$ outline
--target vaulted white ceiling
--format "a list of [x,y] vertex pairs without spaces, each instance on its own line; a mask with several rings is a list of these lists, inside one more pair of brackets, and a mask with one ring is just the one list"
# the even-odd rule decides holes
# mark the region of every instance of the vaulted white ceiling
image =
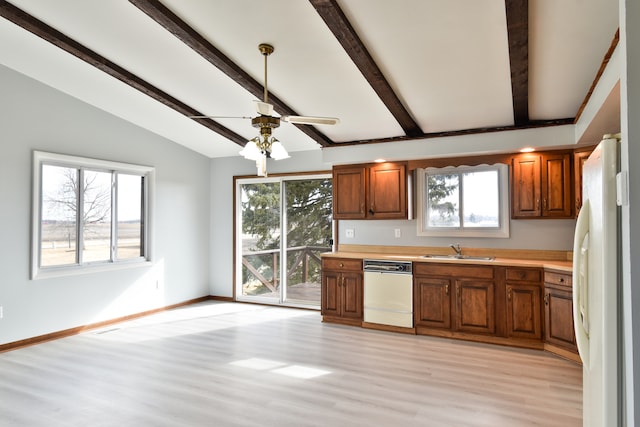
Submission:
[[[141,9],[163,6],[190,30],[192,39],[201,38],[260,84],[264,82],[263,58],[258,49],[259,43],[271,43],[276,49],[268,60],[268,86],[270,93],[300,115],[340,117],[339,126],[317,126],[313,131],[325,137],[322,143],[292,124],[284,123],[274,133],[290,152],[369,141],[404,140],[466,131],[572,122],[583,102],[615,34],[618,24],[618,0],[335,0],[130,0],[0,0],[0,31],[0,63],[212,158],[237,155],[240,145],[89,63],[24,28],[24,22],[36,22],[35,26],[72,41],[193,110],[213,116],[254,116],[256,96],[181,40]],[[341,13],[395,97],[399,107],[392,107],[379,95],[320,14],[322,6]],[[216,118],[215,122],[246,140],[258,135],[248,119]],[[525,32],[508,27],[507,8],[528,3]],[[514,63],[518,53],[510,55],[509,42],[524,34],[525,63]],[[400,108],[416,126],[412,134],[397,118]],[[511,79],[516,65],[525,65],[525,84]],[[14,19],[19,9],[28,15]]]

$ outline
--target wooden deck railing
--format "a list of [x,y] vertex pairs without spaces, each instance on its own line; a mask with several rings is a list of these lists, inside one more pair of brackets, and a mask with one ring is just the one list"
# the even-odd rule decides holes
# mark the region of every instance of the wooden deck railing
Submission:
[[[265,286],[273,292],[277,291],[279,279],[279,259],[280,249],[267,250],[247,252],[242,254],[242,263],[250,273],[260,281]],[[320,265],[321,261],[319,253],[330,251],[331,248],[327,246],[299,246],[286,249],[288,259],[295,257],[293,262],[287,273],[287,278],[297,269],[301,266],[302,270],[302,282],[308,282],[309,276],[309,265],[310,261],[315,261]],[[273,273],[272,280],[267,279],[256,267],[250,263],[250,258],[260,257],[265,255],[270,255],[270,268]]]

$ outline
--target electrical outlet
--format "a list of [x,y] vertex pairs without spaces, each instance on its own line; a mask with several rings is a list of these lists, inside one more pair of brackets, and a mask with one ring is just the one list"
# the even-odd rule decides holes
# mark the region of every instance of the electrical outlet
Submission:
[[345,233],[346,238],[354,238],[355,233],[354,229],[347,229],[346,228]]
[[401,229],[397,229],[397,227],[394,231],[395,238],[400,238],[401,236]]

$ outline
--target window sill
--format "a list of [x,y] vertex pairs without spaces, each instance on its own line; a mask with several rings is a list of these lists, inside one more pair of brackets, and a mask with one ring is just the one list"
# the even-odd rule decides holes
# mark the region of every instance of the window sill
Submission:
[[505,230],[501,229],[497,230],[448,230],[419,230],[417,232],[417,236],[440,237],[460,237],[483,238],[509,238],[509,230]]
[[115,263],[102,263],[88,264],[80,266],[72,266],[50,267],[32,272],[31,280],[37,280],[61,277],[77,276],[87,274],[101,273],[111,271],[116,271],[135,268],[149,267],[153,265],[153,262],[149,260],[132,260],[128,261],[122,261]]

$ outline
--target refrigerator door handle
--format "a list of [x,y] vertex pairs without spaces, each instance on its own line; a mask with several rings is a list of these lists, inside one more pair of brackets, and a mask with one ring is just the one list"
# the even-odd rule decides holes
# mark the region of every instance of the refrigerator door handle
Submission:
[[589,358],[589,325],[588,302],[589,293],[588,290],[588,258],[589,224],[590,208],[589,201],[585,200],[578,216],[574,238],[573,257],[573,308],[574,326],[578,351],[582,359],[584,365],[587,366]]

